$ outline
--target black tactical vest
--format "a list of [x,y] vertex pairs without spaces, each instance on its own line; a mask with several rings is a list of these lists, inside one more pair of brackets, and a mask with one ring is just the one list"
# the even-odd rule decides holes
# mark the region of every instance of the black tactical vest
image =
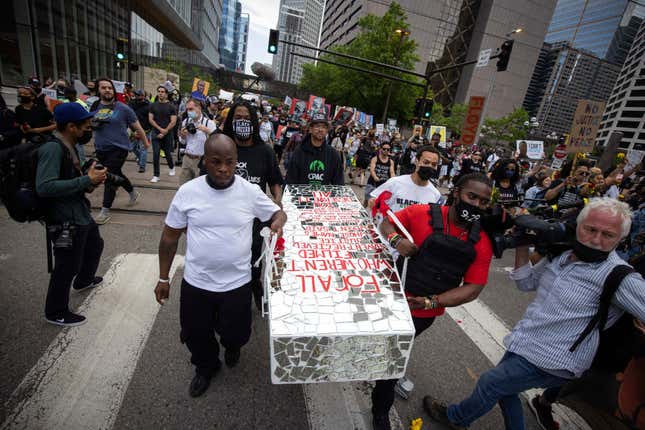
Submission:
[[480,240],[480,223],[476,222],[472,224],[466,241],[444,233],[444,224],[440,205],[431,204],[429,209],[430,221],[433,231],[423,242],[417,254],[409,259],[405,287],[405,291],[414,296],[429,296],[441,293],[457,287],[461,284],[464,275],[474,260],[476,255],[474,244]]

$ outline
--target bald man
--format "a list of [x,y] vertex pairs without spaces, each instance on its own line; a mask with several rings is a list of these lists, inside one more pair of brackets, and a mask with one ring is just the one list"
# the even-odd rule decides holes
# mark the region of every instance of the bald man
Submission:
[[[234,174],[237,161],[237,149],[233,140],[222,134],[210,136],[205,145],[204,163],[207,174],[186,183],[179,188],[169,208],[159,246],[160,279],[155,289],[156,300],[162,305],[169,297],[170,283],[169,272],[181,233],[187,232],[187,245],[184,274],[181,286],[180,309],[181,338],[191,353],[191,362],[196,366],[196,373],[190,385],[189,394],[193,397],[201,396],[208,388],[211,380],[221,367],[219,356],[220,344],[225,348],[224,359],[229,368],[239,363],[241,347],[248,342],[251,332],[251,250],[253,221],[255,217],[265,222],[269,221],[272,233],[281,236],[287,215],[257,186]],[[214,335],[219,334],[219,342]]]

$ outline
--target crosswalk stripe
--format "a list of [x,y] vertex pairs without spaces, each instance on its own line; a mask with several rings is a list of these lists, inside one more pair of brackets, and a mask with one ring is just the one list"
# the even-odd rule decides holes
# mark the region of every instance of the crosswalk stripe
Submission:
[[[158,277],[158,257],[152,254],[121,254],[115,257],[106,273],[103,285],[91,292],[77,311],[87,317],[87,323],[61,331],[4,405],[6,411],[10,411],[1,429],[22,429],[29,428],[52,429],[110,429],[114,424],[124,396],[159,309],[159,305],[154,301],[153,288]],[[171,278],[184,260],[182,256],[176,256],[170,274]]]
[[[479,300],[475,300],[469,303],[453,308],[446,308],[446,312],[469,337],[489,360],[494,366],[500,361],[506,349],[503,343],[504,337],[511,332],[503,321],[487,306]],[[591,430],[590,426],[570,408],[556,403],[553,407],[554,418],[560,423],[561,430]],[[541,393],[542,389],[532,389],[522,393],[526,399],[530,399],[537,394]]]

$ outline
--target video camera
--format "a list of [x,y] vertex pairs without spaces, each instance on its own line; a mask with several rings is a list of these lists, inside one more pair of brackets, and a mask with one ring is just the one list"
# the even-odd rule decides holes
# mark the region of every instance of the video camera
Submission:
[[[105,184],[109,184],[115,186],[120,186],[125,183],[126,179],[118,175],[113,174],[109,172],[106,172],[106,177]],[[105,167],[95,159],[88,159],[83,165],[81,170],[84,175],[87,175],[89,169],[92,165],[92,163],[96,162],[94,167],[97,169],[102,169]]]
[[575,239],[575,218],[566,223],[557,219],[557,209],[546,205],[539,206],[533,210],[533,214],[521,215],[512,217],[503,210],[502,205],[497,205],[480,219],[482,228],[490,236],[494,255],[497,259],[502,257],[504,250],[523,246],[534,245],[537,252],[547,256],[551,259],[560,254],[571,247]]

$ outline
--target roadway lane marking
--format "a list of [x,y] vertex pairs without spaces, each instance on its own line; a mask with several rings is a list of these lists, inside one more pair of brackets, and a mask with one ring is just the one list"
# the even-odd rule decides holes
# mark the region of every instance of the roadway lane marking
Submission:
[[[511,332],[506,325],[489,307],[479,300],[475,300],[469,303],[453,308],[446,308],[446,312],[469,337],[492,363],[495,366],[501,359],[506,350],[502,339]],[[568,407],[558,404],[554,404],[553,409],[555,419],[560,422],[560,429],[565,430],[591,430],[590,426]],[[529,400],[537,394],[541,393],[543,389],[532,389],[522,393],[525,398]]]
[[[309,430],[372,430],[371,395],[372,385],[366,381],[360,382],[334,383],[302,384],[307,414]],[[404,430],[403,424],[395,408],[393,406],[390,411],[390,420],[393,430]]]
[[[77,311],[87,317],[87,324],[62,330],[4,405],[6,411],[10,411],[1,429],[23,429],[27,428],[52,429],[110,429],[115,422],[125,393],[160,307],[154,299],[153,288],[158,277],[158,256],[151,254],[121,254],[114,258],[105,276],[104,284],[91,292]],[[178,266],[183,265],[184,257],[177,255],[170,272],[171,280]]]

